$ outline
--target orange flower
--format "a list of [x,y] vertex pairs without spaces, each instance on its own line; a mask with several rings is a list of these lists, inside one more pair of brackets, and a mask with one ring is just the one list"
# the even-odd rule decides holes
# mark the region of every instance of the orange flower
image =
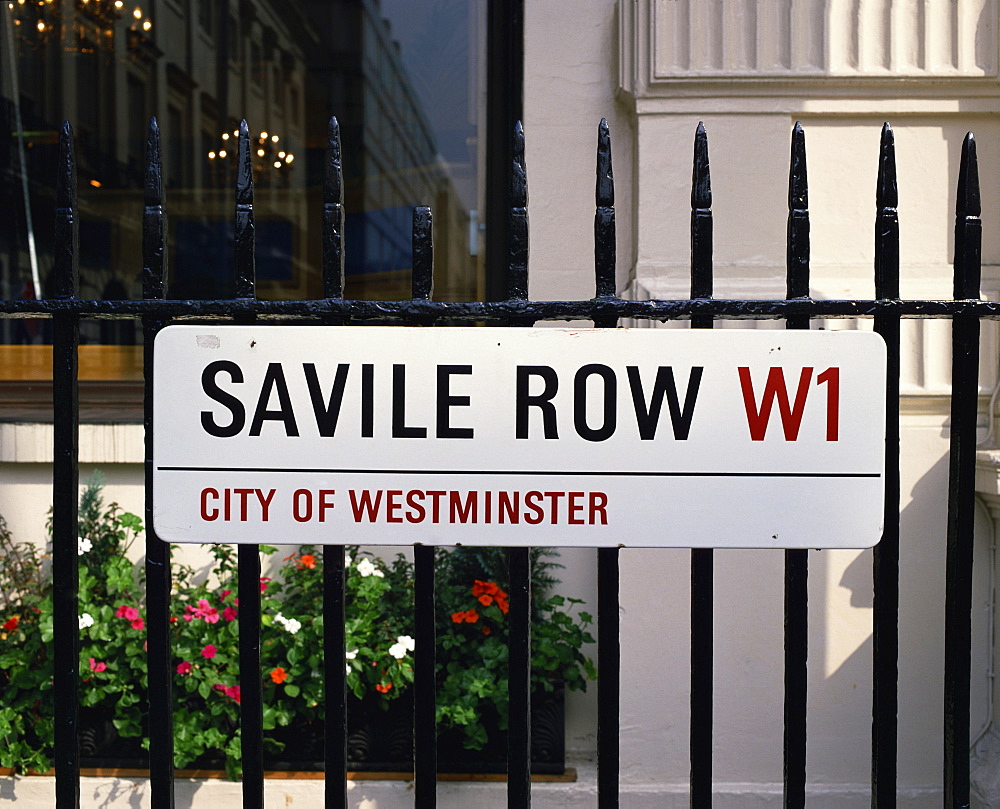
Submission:
[[509,604],[507,600],[507,596],[501,591],[496,597],[496,603],[502,613],[507,614],[509,611]]
[[380,684],[375,684],[375,689],[377,692],[385,694],[393,687],[391,682],[384,685]]
[[491,630],[489,626],[485,625],[483,626],[482,627],[482,631],[485,636],[487,636],[491,635]]
[[275,684],[282,684],[287,678],[287,671],[281,667],[276,667],[271,671],[270,677]]
[[300,557],[300,565],[305,568],[311,569],[315,569],[315,556],[311,554],[305,554]]
[[470,610],[452,613],[451,617],[453,622],[457,623],[461,623],[465,622],[470,623],[474,623],[479,620],[479,616],[475,609],[468,609]]

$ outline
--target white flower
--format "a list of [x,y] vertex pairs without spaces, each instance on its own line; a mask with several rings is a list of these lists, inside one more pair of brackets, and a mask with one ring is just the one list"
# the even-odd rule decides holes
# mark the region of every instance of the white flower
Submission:
[[357,563],[357,572],[363,577],[367,577],[373,575],[382,576],[381,571],[378,571],[374,564],[368,559],[366,558]]
[[347,660],[352,660],[356,658],[358,653],[359,649],[354,649],[356,650],[347,651],[345,656]]
[[345,554],[344,559],[344,561],[345,567],[349,567],[352,563],[352,558],[349,554]]
[[301,629],[301,624],[297,619],[291,618],[285,618],[280,612],[274,616],[273,621],[281,625],[285,630],[294,635]]
[[81,556],[90,551],[93,546],[91,541],[79,535],[78,540],[78,555]]
[[373,572],[372,575],[378,578],[384,578],[384,572],[381,570],[376,568]]
[[408,652],[414,651],[415,643],[412,637],[405,635],[397,637],[397,643],[393,644],[389,649],[389,654],[398,660],[403,658]]
[[79,628],[81,630],[89,627],[94,625],[94,618],[88,613],[84,613],[78,616]]

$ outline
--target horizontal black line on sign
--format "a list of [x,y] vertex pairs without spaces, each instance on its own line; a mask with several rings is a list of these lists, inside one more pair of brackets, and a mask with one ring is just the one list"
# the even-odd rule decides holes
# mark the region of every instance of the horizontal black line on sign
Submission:
[[341,469],[264,467],[157,466],[157,471],[283,473],[421,475],[534,476],[594,476],[675,477],[719,477],[812,478],[881,478],[882,472],[865,473],[833,472],[746,472],[718,471],[698,472],[664,471],[645,472],[639,471],[607,471],[603,472],[587,471],[474,470]]

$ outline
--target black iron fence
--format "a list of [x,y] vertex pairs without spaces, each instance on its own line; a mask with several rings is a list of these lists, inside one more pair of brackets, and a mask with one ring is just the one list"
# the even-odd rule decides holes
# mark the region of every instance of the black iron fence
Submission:
[[[0,301],[2,317],[47,317],[53,320],[54,450],[53,534],[56,806],[77,807],[80,798],[78,726],[77,520],[79,408],[77,358],[80,319],[141,319],[145,340],[145,419],[146,547],[150,777],[153,808],[173,807],[174,784],[169,609],[171,572],[169,549],[152,531],[152,378],[154,335],[168,323],[187,319],[246,322],[407,324],[474,323],[528,327],[542,320],[591,319],[597,327],[615,327],[620,320],[690,320],[695,328],[711,328],[715,319],[784,319],[789,328],[807,328],[813,318],[871,318],[888,346],[884,535],[874,554],[872,805],[883,809],[896,802],[899,513],[899,340],[901,318],[951,318],[953,325],[950,484],[948,515],[944,726],[945,806],[969,806],[969,708],[974,487],[980,319],[1000,319],[1000,303],[979,300],[981,227],[975,141],[970,133],[963,146],[955,228],[954,301],[899,299],[899,246],[893,133],[883,128],[876,198],[875,300],[816,300],[809,298],[809,223],[804,132],[797,124],[792,135],[787,237],[787,298],[780,300],[717,300],[713,298],[711,189],[706,132],[700,125],[695,138],[691,220],[691,299],[630,301],[615,296],[615,212],[610,140],[606,121],[598,129],[595,235],[595,298],[582,301],[528,301],[527,193],[523,132],[518,125],[515,136],[505,300],[490,302],[433,302],[431,209],[417,206],[413,220],[413,299],[382,302],[344,300],[343,198],[338,125],[330,121],[325,162],[322,260],[323,300],[265,301],[254,298],[254,205],[249,136],[246,121],[240,128],[235,214],[236,298],[195,302],[165,298],[165,208],[158,127],[154,118],[148,131],[143,220],[143,300],[95,301],[78,299],[78,220],[73,142],[69,124],[62,128],[59,153],[53,297],[43,301]],[[807,550],[785,552],[784,771],[785,806],[804,807],[806,791]],[[712,805],[713,550],[694,549],[691,558],[691,631],[690,790],[692,807]],[[241,727],[244,807],[264,807],[264,790],[259,555],[256,545],[239,545]],[[619,670],[618,549],[598,548],[598,802],[601,809],[619,806]],[[508,807],[531,806],[529,550],[509,549],[511,597]],[[416,604],[414,802],[420,808],[436,806],[437,761],[434,716],[434,573],[432,548],[415,548]],[[339,662],[326,670],[325,794],[327,807],[344,807],[347,799],[345,674]],[[329,660],[344,660],[344,547],[324,548],[325,647]]]

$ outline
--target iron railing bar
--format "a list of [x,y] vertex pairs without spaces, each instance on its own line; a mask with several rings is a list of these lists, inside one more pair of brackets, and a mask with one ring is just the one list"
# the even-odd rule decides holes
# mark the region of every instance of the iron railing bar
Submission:
[[[689,744],[690,750],[690,806],[694,809],[707,809],[712,806],[713,763],[712,756],[713,732],[714,660],[714,554],[711,548],[696,548],[691,551],[691,576],[690,619],[691,623]],[[710,299],[713,295],[713,224],[711,183],[707,133],[703,124],[699,122],[695,137],[692,176],[691,207],[691,298]],[[713,329],[713,317],[700,315],[692,318],[692,329]]]
[[[159,539],[153,528],[154,497],[153,488],[153,405],[154,391],[153,369],[155,336],[166,325],[161,319],[147,316],[142,319],[144,396],[143,401],[146,558],[147,657],[149,708],[148,719],[151,809],[173,809],[175,804],[174,781],[173,709],[170,624],[169,615],[171,580],[169,544]],[[165,289],[165,218],[160,137],[156,117],[150,119],[147,135],[142,244],[143,276],[143,297],[149,299],[163,298]]]
[[[892,809],[896,804],[897,762],[899,563],[900,434],[899,425],[900,321],[896,315],[878,314],[873,328],[885,339],[887,350],[883,536],[873,552],[873,680],[872,809]],[[875,253],[874,269],[876,296],[880,298],[899,298],[899,244],[898,199],[893,131],[886,123],[882,131],[876,196]]]
[[851,299],[816,300],[807,298],[744,300],[719,298],[634,301],[613,297],[603,297],[587,300],[547,301],[510,300],[489,302],[405,301],[380,301],[337,299],[293,300],[224,299],[206,300],[84,300],[78,299],[0,300],[0,317],[50,317],[61,312],[96,319],[128,319],[146,315],[186,322],[230,320],[236,317],[256,316],[263,322],[297,321],[305,325],[329,322],[331,317],[358,323],[400,323],[416,321],[430,324],[439,319],[454,322],[528,325],[541,320],[558,320],[623,318],[667,321],[702,316],[739,320],[787,319],[793,317],[828,319],[869,318],[882,314],[906,318],[947,319],[962,316],[1000,320],[1000,302],[987,300]]
[[[78,373],[79,318],[72,312],[63,312],[53,318],[53,504],[52,527],[53,549],[53,577],[54,753],[56,806],[60,809],[73,809],[80,805],[79,697],[78,538],[79,533],[78,514],[79,483],[78,460],[78,430],[79,420]],[[72,129],[67,121],[60,130],[56,192],[54,294],[58,299],[72,299],[77,295],[79,282],[78,263],[79,250],[76,171]]]
[[[964,809],[970,802],[970,692],[972,625],[972,583],[975,500],[976,433],[978,403],[979,321],[973,316],[960,316],[952,322],[952,381],[946,571],[944,675],[944,768],[945,808]],[[959,172],[955,233],[954,292],[956,298],[978,296],[980,291],[982,222],[976,147],[974,136],[970,132],[964,141]]]
[[[598,577],[597,588],[598,672],[597,762],[598,778],[598,809],[618,809],[620,802],[620,628],[619,547],[597,549]],[[616,223],[614,203],[614,184],[610,133],[607,121],[602,119],[598,128],[595,201],[596,205],[594,228],[595,272],[595,290],[597,298],[614,297],[616,293]],[[617,318],[594,318],[595,327],[617,327]]]
[[[241,691],[240,720],[243,809],[264,809],[263,733],[263,695],[261,667],[261,565],[258,545],[252,544],[239,544],[237,558],[240,607],[239,614],[239,683]],[[240,124],[237,165],[235,219],[235,298],[250,299],[255,297],[254,196],[249,131],[245,118]],[[252,318],[245,319],[237,318],[237,322],[252,322]]]
[[[347,809],[347,723],[346,658],[345,549],[343,545],[328,545],[323,547],[324,683],[325,722],[324,727],[324,796],[326,809]],[[342,300],[344,284],[344,200],[340,130],[337,118],[331,117],[328,126],[324,166],[322,241],[322,267],[324,294],[329,299]],[[339,319],[330,318],[325,323],[340,324]]]
[[[806,780],[807,668],[808,642],[808,551],[804,549],[785,550],[784,619],[784,682],[785,688],[783,761],[784,803],[785,809],[804,809]],[[804,132],[801,124],[796,123],[792,134],[789,182],[786,261],[787,267],[787,297],[791,299],[809,296],[809,225],[807,180]],[[809,329],[809,317],[795,316],[787,319],[787,329]]]
[[[436,784],[438,763],[437,748],[435,666],[436,657],[434,551],[433,546],[419,545],[414,548],[414,603],[415,607],[414,694],[413,740],[414,746],[415,809],[435,809],[437,800]],[[412,270],[412,298],[416,300],[429,300],[433,290],[433,237],[431,208],[422,205],[413,207],[412,216],[411,262]]]
[[[526,547],[512,547],[507,550],[510,585],[509,635],[508,642],[508,760],[507,809],[530,809],[531,799],[531,604],[530,549]],[[507,284],[508,298],[526,301],[528,294],[528,224],[524,132],[519,120],[515,126],[511,172],[511,208],[509,214]]]

